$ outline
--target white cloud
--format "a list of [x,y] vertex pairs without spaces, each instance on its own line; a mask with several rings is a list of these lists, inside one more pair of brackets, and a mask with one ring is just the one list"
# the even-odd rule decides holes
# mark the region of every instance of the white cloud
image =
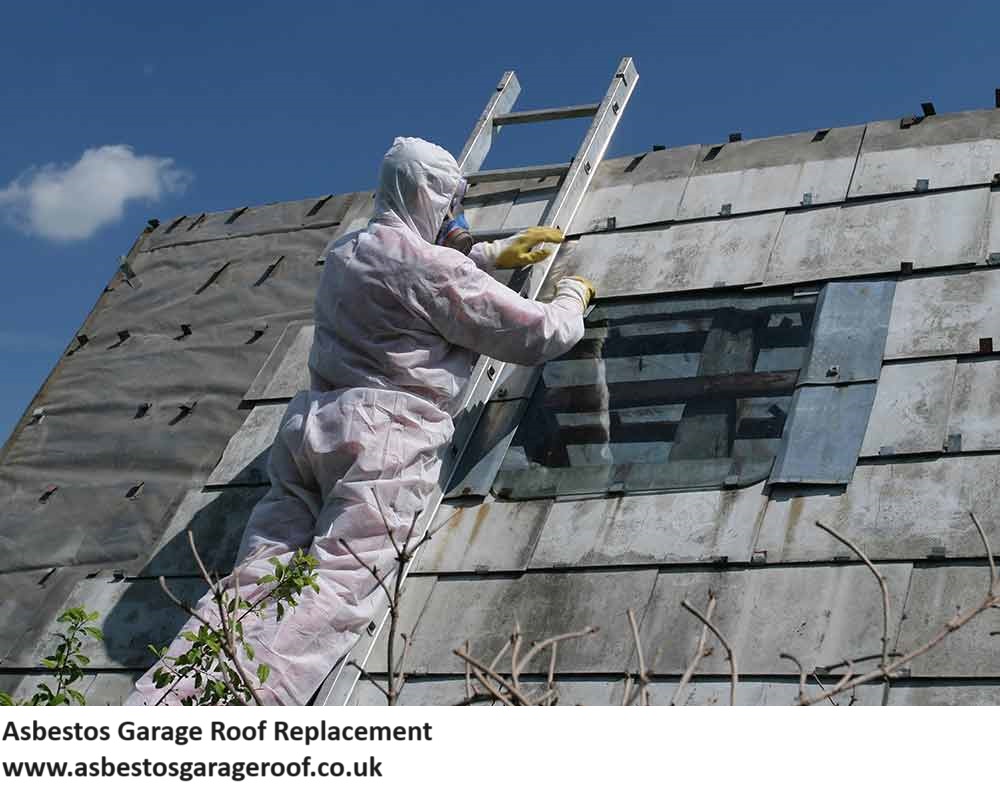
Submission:
[[166,195],[182,193],[192,178],[190,173],[175,166],[173,159],[136,154],[129,145],[108,145],[86,150],[75,164],[61,166],[54,164],[31,168],[0,190],[0,209],[10,223],[28,233],[57,241],[71,241],[89,238],[101,227],[117,222],[122,218],[126,204],[135,200],[156,202]]

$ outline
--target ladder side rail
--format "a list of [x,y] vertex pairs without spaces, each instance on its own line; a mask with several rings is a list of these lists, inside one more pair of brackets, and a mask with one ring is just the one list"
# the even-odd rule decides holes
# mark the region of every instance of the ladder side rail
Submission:
[[[639,78],[632,58],[625,56],[621,61],[596,115],[542,224],[567,230],[607,149]],[[450,449],[442,464],[442,475],[414,527],[413,537],[422,537],[430,528],[483,410],[494,392],[506,364],[482,355],[474,367],[458,417]],[[361,675],[359,669],[344,673],[351,662],[363,669],[389,618],[386,598],[382,593],[380,610],[385,610],[362,655],[355,655],[361,640],[338,663],[319,691],[316,702],[320,705],[346,705]],[[559,252],[557,244],[548,258],[533,267],[525,295],[533,299],[541,288]],[[405,581],[420,552],[409,560],[403,575]],[[482,122],[481,118],[466,148],[477,138]],[[498,89],[490,103],[502,92]]]

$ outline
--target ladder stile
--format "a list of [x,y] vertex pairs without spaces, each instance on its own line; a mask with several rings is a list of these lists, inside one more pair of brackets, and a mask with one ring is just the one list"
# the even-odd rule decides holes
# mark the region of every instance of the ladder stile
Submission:
[[[562,167],[563,178],[555,198],[539,224],[559,228],[567,232],[613,136],[619,121],[638,81],[638,75],[633,59],[626,57],[621,60],[601,104],[510,113],[521,87],[513,71],[505,73],[475,126],[461,154],[459,164],[466,176],[494,178],[497,174],[506,179],[540,176],[536,174],[516,174],[521,172]],[[492,143],[493,132],[508,123],[527,123],[590,115],[593,110],[593,120],[571,164],[478,172]],[[414,527],[414,538],[422,537],[431,525],[481,415],[500,380],[505,364],[482,355],[477,362],[465,390],[461,410],[455,420],[455,431],[450,451],[443,461],[441,478]],[[381,620],[368,638],[363,637],[335,666],[317,693],[315,703],[319,705],[347,705],[361,672],[389,617],[387,601],[379,589],[376,597],[380,602]],[[533,300],[542,287],[558,254],[559,245],[555,245],[547,258],[531,268],[526,295]],[[404,577],[409,573],[422,547],[407,565]]]

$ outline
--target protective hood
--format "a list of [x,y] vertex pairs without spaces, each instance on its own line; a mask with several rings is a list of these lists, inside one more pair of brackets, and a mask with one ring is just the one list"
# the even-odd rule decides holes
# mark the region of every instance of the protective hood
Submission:
[[453,156],[441,147],[418,138],[397,137],[382,162],[375,202],[375,217],[391,211],[428,243],[434,242],[461,179],[459,168]]

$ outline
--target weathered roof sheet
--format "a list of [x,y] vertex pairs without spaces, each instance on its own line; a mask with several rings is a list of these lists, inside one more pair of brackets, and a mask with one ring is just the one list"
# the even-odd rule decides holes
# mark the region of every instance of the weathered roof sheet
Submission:
[[[434,521],[435,530],[408,582],[403,625],[415,638],[403,703],[460,702],[465,695],[462,663],[451,652],[467,640],[485,657],[498,651],[517,617],[527,640],[596,624],[600,634],[560,646],[562,703],[615,703],[633,653],[625,613],[635,609],[653,675],[653,702],[668,702],[701,630],[679,603],[685,597],[700,605],[715,592],[719,625],[733,642],[743,674],[738,701],[771,705],[795,701],[798,674],[778,653],[791,652],[810,667],[880,652],[880,600],[874,578],[816,520],[852,537],[885,571],[892,596],[891,647],[907,651],[984,595],[989,570],[970,510],[993,538],[999,535],[1000,419],[995,402],[1000,372],[1000,192],[994,189],[1000,110],[983,110],[716,145],[688,146],[603,161],[556,266],[594,278],[603,298],[664,301],[665,312],[694,296],[802,295],[821,302],[808,349],[787,340],[759,348],[752,373],[798,370],[794,398],[818,403],[812,412],[786,393],[750,403],[744,416],[765,423],[779,399],[790,416],[780,435],[742,437],[734,456],[763,442],[783,455],[767,480],[691,491],[512,499],[492,479],[540,375],[552,386],[591,380],[593,363],[568,358],[540,372],[511,368],[488,410],[497,413],[475,437],[470,469]],[[359,193],[180,218],[145,234],[114,279],[4,450],[0,492],[8,505],[0,517],[1,548],[0,688],[31,689],[31,673],[59,610],[80,601],[101,612],[108,644],[89,643],[94,668],[83,685],[92,701],[117,702],[149,659],[144,645],[168,641],[183,619],[159,594],[153,576],[168,575],[177,591],[200,591],[184,533],[190,525],[214,568],[229,570],[249,511],[266,490],[263,461],[286,402],[305,384],[312,299],[327,241],[364,223],[373,208],[371,192]],[[860,704],[1000,703],[1000,650],[992,611],[956,633],[888,687],[874,683],[854,695]],[[480,231],[533,224],[554,196],[556,179],[473,186],[467,212]],[[699,374],[683,352],[657,351],[602,360],[609,385]],[[728,700],[727,664],[719,648],[703,664],[684,701],[710,705]],[[652,405],[627,418],[677,424],[684,409]],[[383,645],[368,635],[370,671],[386,670]],[[572,449],[577,464],[600,457],[601,445],[582,443]],[[361,684],[351,702],[381,702],[376,688]],[[628,455],[671,452],[639,443],[614,450]],[[591,418],[570,408],[562,422],[575,430]]]

